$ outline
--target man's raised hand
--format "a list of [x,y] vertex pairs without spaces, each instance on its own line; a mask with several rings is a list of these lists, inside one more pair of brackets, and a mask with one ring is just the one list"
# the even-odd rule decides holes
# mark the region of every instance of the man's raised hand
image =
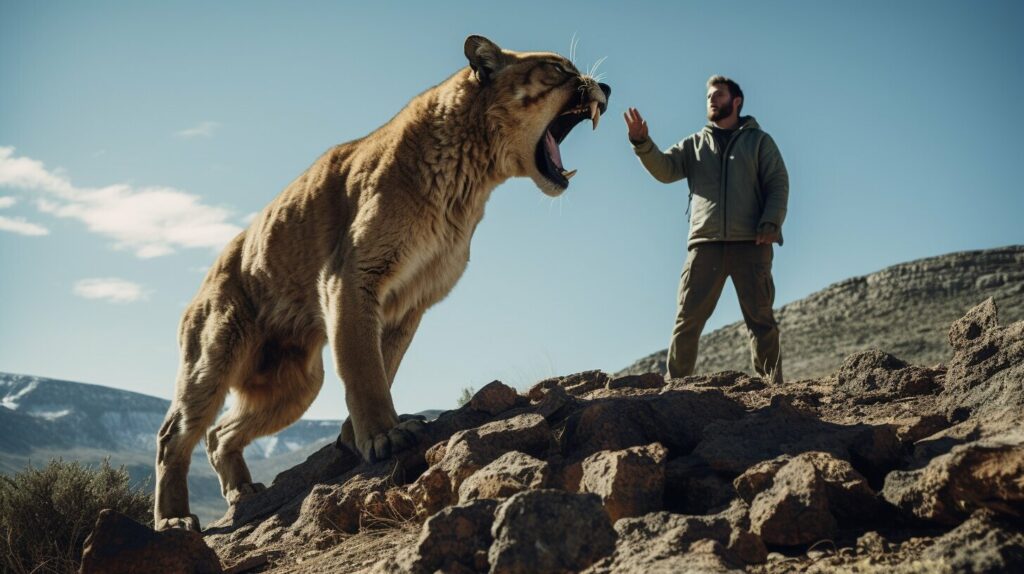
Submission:
[[630,107],[624,114],[624,118],[627,125],[629,139],[634,143],[641,143],[648,139],[648,128],[647,123],[636,108]]

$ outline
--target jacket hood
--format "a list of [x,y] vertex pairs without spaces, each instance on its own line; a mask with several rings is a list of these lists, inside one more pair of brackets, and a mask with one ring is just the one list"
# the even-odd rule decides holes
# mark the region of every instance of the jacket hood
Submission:
[[[760,129],[759,124],[753,116],[741,116],[739,119],[738,130],[749,129]],[[710,135],[714,126],[710,123],[709,123],[702,128],[702,132],[706,133]]]

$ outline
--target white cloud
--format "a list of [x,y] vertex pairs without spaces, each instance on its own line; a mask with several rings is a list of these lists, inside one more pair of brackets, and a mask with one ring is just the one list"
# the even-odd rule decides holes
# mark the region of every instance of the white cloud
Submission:
[[14,205],[17,201],[16,197],[4,196],[0,196],[0,209],[8,208]]
[[28,189],[40,189],[59,194],[71,192],[71,186],[67,179],[61,175],[48,172],[39,161],[24,157],[13,157],[14,147],[0,147],[0,186]]
[[243,217],[241,220],[244,224],[248,225],[257,217],[259,213],[257,212],[251,212]]
[[221,125],[219,122],[205,121],[195,126],[176,132],[177,136],[187,139],[191,139],[199,137],[209,138],[213,136],[215,132]]
[[127,303],[147,299],[148,295],[139,284],[116,278],[91,278],[77,281],[72,289],[74,294],[87,299],[98,299],[116,303]]
[[229,221],[236,215],[226,209],[204,204],[200,197],[173,188],[155,186],[138,188],[125,184],[117,184],[99,188],[77,188],[61,173],[48,171],[41,162],[29,158],[13,156],[14,147],[0,147],[0,186],[40,190],[47,194],[35,202],[40,211],[60,217],[76,219],[84,223],[91,232],[113,239],[115,248],[132,250],[139,258],[150,258],[173,253],[179,248],[220,248],[243,229]]
[[0,216],[0,231],[7,231],[29,236],[40,236],[49,234],[49,230],[39,225],[26,221],[22,218],[18,217],[14,218],[10,218],[5,216]]

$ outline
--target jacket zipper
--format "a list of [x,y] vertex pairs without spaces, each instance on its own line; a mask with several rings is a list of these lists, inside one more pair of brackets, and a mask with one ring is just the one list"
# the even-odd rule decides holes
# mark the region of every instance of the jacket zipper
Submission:
[[723,150],[722,158],[721,179],[721,190],[723,218],[722,224],[723,234],[723,239],[728,239],[727,198],[727,171],[729,152],[735,141],[739,136],[742,128],[737,128],[730,138],[726,146]]

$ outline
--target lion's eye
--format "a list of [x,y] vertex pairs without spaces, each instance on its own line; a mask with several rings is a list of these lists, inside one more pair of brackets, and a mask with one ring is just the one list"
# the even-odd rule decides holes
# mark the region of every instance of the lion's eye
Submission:
[[572,73],[566,69],[566,68],[559,64],[549,64],[549,66],[559,73],[565,75],[572,75]]

